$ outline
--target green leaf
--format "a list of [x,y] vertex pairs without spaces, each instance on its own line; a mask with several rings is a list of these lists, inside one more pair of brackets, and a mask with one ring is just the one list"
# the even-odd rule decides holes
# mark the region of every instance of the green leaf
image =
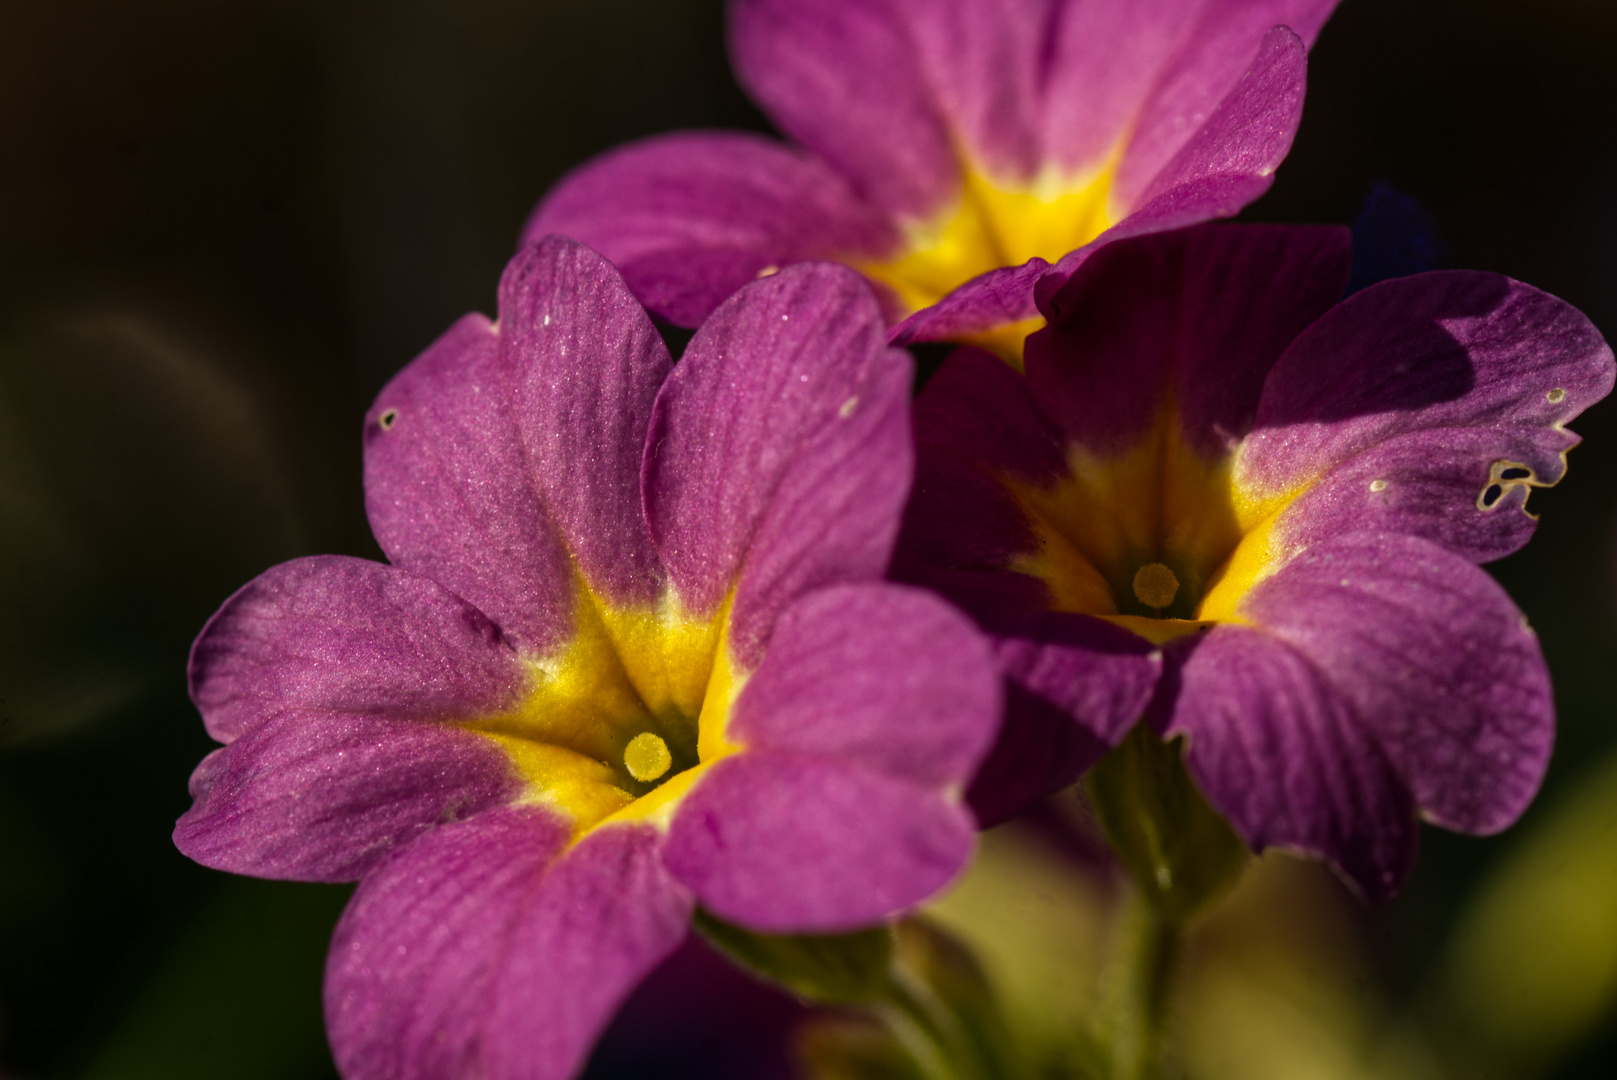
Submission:
[[773,936],[756,934],[720,920],[698,908],[694,924],[713,946],[744,968],[762,978],[777,983],[804,1000],[818,1004],[841,1005],[868,1003],[882,998],[888,991],[893,948],[891,931],[884,926],[846,934]]

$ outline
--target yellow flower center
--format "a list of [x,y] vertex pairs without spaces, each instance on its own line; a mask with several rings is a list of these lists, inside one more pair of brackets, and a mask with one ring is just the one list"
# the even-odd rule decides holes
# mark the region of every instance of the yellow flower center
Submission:
[[[994,269],[1020,265],[1037,256],[1052,262],[1091,241],[1119,218],[1109,200],[1116,167],[1109,164],[1095,173],[1079,177],[1042,176],[1030,184],[1004,187],[975,170],[967,169],[958,201],[936,217],[908,228],[905,245],[895,256],[884,261],[853,264],[857,269],[895,294],[908,313],[930,307],[963,283]],[[1044,324],[1038,317],[986,331],[972,341],[1020,365],[1023,338]]]
[[646,819],[665,823],[675,804],[711,763],[740,749],[725,738],[728,713],[743,680],[734,672],[723,644],[729,604],[709,618],[691,618],[670,595],[654,608],[622,609],[607,605],[581,583],[576,606],[576,634],[566,646],[529,663],[530,689],[515,710],[462,724],[499,743],[528,784],[526,800],[550,805],[573,820],[576,838],[609,820]]
[[1261,496],[1242,490],[1233,477],[1233,455],[1210,459],[1187,446],[1171,409],[1164,408],[1152,430],[1127,453],[1103,456],[1076,445],[1068,451],[1068,474],[1053,485],[1037,487],[1012,480],[1006,482],[1027,514],[1038,541],[1036,549],[1013,560],[1010,568],[1040,578],[1049,587],[1051,609],[1101,616],[1159,643],[1197,630],[1211,622],[1241,621],[1236,607],[1244,593],[1276,567],[1279,548],[1273,528],[1280,513],[1301,491]]

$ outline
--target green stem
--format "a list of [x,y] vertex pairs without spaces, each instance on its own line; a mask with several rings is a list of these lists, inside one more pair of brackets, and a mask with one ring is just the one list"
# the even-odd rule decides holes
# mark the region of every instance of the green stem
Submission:
[[887,999],[887,1023],[895,1035],[905,1047],[928,1080],[966,1080],[957,1068],[959,1039],[944,1010],[935,1003],[928,1004],[925,988],[909,985],[910,979],[894,978]]
[[1170,1001],[1181,958],[1183,935],[1181,924],[1162,915],[1135,891],[1127,905],[1118,955],[1110,978],[1107,1042],[1110,1054],[1110,1080],[1159,1080],[1164,1076],[1169,1047]]

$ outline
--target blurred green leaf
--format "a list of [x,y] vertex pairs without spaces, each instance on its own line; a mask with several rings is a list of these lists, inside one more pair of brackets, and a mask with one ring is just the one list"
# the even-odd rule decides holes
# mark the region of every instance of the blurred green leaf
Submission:
[[867,1003],[883,997],[889,988],[889,970],[893,952],[892,933],[886,926],[840,935],[759,935],[725,922],[699,909],[694,922],[697,928],[719,951],[747,970],[784,987],[809,1002],[834,1005]]
[[1532,827],[1486,882],[1460,920],[1434,987],[1454,1058],[1461,1063],[1510,1063],[1511,1075],[1538,1075],[1611,1014],[1617,1002],[1617,758],[1594,770]]

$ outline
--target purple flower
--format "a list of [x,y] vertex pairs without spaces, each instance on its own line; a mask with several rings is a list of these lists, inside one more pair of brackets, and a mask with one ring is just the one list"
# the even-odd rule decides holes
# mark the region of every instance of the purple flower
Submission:
[[701,132],[654,137],[611,152],[567,176],[538,207],[524,231],[528,240],[557,231],[592,244],[620,266],[635,292],[659,318],[694,326],[740,285],[800,260],[827,259],[851,264],[883,288],[897,341],[976,340],[1018,356],[1023,337],[1039,318],[1030,289],[1053,260],[1068,275],[1093,248],[1110,240],[1231,215],[1266,191],[1296,132],[1304,93],[1307,49],[1337,0],[732,0],[729,27],[734,68],[743,86],[797,146],[743,133]]
[[1554,734],[1550,684],[1535,636],[1503,591],[1477,565],[1522,547],[1537,523],[1524,507],[1531,488],[1559,482],[1576,437],[1563,426],[1612,388],[1613,354],[1587,320],[1564,302],[1494,273],[1442,272],[1383,282],[1336,304],[1350,271],[1346,230],[1313,227],[1206,226],[1111,244],[1040,302],[1052,325],[1028,338],[1025,375],[973,348],[955,352],[917,400],[917,487],[900,542],[899,576],[937,586],[993,629],[1012,690],[1005,733],[971,791],[978,812],[992,820],[1073,779],[1144,716],[1162,737],[1183,736],[1185,765],[1209,801],[1254,849],[1279,844],[1329,859],[1371,899],[1391,896],[1413,866],[1418,816],[1449,829],[1485,834],[1507,827],[1529,803],[1543,775]]
[[966,619],[919,591],[882,582],[911,475],[908,356],[887,346],[876,300],[853,272],[828,265],[798,267],[741,291],[701,328],[678,367],[616,271],[592,250],[554,236],[516,256],[501,282],[498,323],[467,315],[383,390],[365,423],[367,512],[390,566],[344,557],[307,558],[274,568],[232,597],[203,631],[192,654],[192,692],[212,736],[227,744],[199,766],[175,842],[209,867],[269,877],[361,883],[333,938],[326,979],[327,1025],[344,1076],[364,1078],[559,1077],[571,1074],[623,996],[686,937],[693,904],[761,932],[827,932],[871,923],[915,905],[952,879],[970,853],[974,824],[959,791],[993,736],[1000,693],[987,646]]

